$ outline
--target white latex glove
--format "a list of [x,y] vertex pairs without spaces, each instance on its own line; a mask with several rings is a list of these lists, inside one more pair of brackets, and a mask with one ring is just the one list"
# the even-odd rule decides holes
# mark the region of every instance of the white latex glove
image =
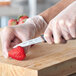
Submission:
[[65,41],[66,40],[73,39],[71,38],[76,38],[76,1],[75,1],[71,4],[60,13],[54,18],[50,21],[48,26],[44,34],[44,36],[46,40],[49,44],[56,43],[61,43]]
[[41,33],[43,33],[47,26],[47,24],[44,19],[40,16],[36,16],[31,18],[30,18],[23,24],[15,26],[9,27],[5,27],[1,33],[1,39],[2,45],[3,55],[6,59],[8,56],[8,52],[12,47],[21,42],[23,42],[33,38],[37,36],[41,35]]

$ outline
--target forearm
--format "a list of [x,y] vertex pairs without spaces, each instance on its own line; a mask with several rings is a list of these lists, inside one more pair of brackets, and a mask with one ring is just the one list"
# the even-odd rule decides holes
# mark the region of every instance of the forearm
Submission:
[[74,1],[76,0],[62,0],[55,5],[49,8],[43,12],[39,14],[45,19],[45,20],[48,24],[49,22],[49,21],[62,11],[64,9]]

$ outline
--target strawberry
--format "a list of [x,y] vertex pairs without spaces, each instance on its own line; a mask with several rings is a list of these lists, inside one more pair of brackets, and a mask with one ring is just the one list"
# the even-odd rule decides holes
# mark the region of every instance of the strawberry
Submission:
[[24,19],[20,21],[19,20],[18,24],[22,24],[28,19]]
[[22,24],[27,20],[28,16],[20,16],[19,19],[19,23],[17,24]]
[[28,18],[28,16],[20,16],[19,19],[19,21],[23,21],[23,20]]
[[17,25],[18,23],[16,19],[10,19],[8,22],[8,26]]
[[17,60],[22,60],[27,57],[26,56],[24,49],[22,47],[18,46],[19,47],[14,48],[8,52],[9,57],[10,57]]

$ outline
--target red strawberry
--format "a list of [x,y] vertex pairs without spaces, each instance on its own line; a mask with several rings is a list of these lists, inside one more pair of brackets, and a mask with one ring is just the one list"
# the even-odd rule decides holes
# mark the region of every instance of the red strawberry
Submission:
[[8,26],[17,25],[18,23],[16,19],[10,19],[8,22]]
[[28,16],[21,16],[20,18],[19,16],[19,21],[23,21],[23,20],[28,18]]
[[18,24],[22,24],[28,19],[24,19],[20,21],[19,20]]
[[19,23],[17,24],[22,24],[27,20],[28,16],[20,16],[19,19]]
[[19,46],[15,48],[14,48],[8,52],[9,57],[10,57],[17,60],[23,60],[26,56],[26,55],[23,48]]

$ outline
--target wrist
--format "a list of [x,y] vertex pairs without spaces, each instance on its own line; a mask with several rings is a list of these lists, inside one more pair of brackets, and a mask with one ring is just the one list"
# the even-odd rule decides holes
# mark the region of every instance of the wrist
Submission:
[[[48,24],[50,20],[51,20],[57,15],[64,9],[73,2],[74,2],[74,0],[62,0],[58,2],[58,3],[44,11],[45,12],[40,13],[40,15],[44,18],[47,23]],[[76,2],[76,1],[75,1],[75,2]]]

